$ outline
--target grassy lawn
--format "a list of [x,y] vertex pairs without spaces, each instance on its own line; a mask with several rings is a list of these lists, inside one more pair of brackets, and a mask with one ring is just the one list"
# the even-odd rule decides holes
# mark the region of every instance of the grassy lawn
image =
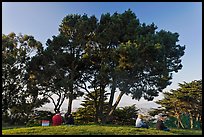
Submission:
[[42,126],[36,127],[28,127],[24,128],[20,127],[16,128],[3,128],[2,131],[2,135],[202,135],[202,130],[193,130],[175,129],[170,129],[172,130],[168,132],[166,131],[160,131],[153,128],[146,129],[136,128],[132,126],[112,126],[108,125],[104,126],[96,125],[81,125],[71,126],[63,125],[61,126],[56,126],[40,127]]

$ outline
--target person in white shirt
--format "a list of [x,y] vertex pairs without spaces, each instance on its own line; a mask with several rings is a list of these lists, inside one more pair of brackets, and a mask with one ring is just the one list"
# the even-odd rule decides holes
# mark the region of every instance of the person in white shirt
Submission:
[[147,128],[148,130],[149,126],[143,121],[143,115],[141,114],[139,114],[136,120],[135,127],[140,128]]

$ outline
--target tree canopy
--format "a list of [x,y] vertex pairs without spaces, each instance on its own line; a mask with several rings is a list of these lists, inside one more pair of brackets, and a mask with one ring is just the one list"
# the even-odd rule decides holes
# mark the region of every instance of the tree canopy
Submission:
[[[59,26],[59,34],[47,40],[47,47],[43,49],[41,44],[37,53],[29,60],[27,69],[29,76],[33,76],[29,86],[38,91],[43,97],[51,99],[55,106],[55,111],[58,111],[66,98],[68,98],[68,112],[71,113],[72,103],[73,99],[86,93],[94,98],[94,95],[89,91],[97,91],[98,95],[98,121],[107,122],[115,110],[124,94],[129,95],[134,99],[140,100],[142,97],[149,101],[154,99],[158,94],[160,92],[170,84],[173,77],[173,73],[177,73],[182,67],[181,58],[184,54],[185,46],[178,45],[179,39],[179,34],[164,30],[157,31],[157,26],[153,23],[149,25],[140,22],[135,13],[134,13],[129,9],[121,14],[116,12],[111,15],[110,13],[102,14],[99,20],[94,15],[89,17],[88,15],[70,14],[64,17]],[[109,92],[107,113],[104,114],[104,109],[105,95]],[[121,92],[114,103],[115,92]],[[57,102],[51,97],[56,94],[58,97]],[[31,42],[31,46],[35,46],[32,40]],[[7,47],[11,44],[7,43]],[[40,43],[35,41],[38,45]]]
[[171,116],[176,117],[178,121],[178,127],[183,126],[181,127],[185,128],[181,120],[181,115],[184,114],[189,115],[190,119],[190,127],[193,128],[194,126],[194,118],[202,124],[202,119],[201,121],[202,113],[202,80],[194,80],[194,81],[187,83],[188,82],[180,83],[179,84],[179,88],[175,90],[170,90],[170,92],[166,92],[162,94],[164,94],[164,99],[155,102],[162,106],[163,110]]
[[42,45],[39,41],[35,40],[33,36],[19,34],[18,36],[13,32],[7,35],[2,34],[2,111],[3,119],[8,120],[12,117],[13,121],[12,125],[16,122],[20,122],[24,123],[22,119],[26,119],[33,109],[41,106],[45,103],[50,101],[45,98],[39,98],[39,92],[33,88],[31,83],[34,82],[34,77],[28,69],[29,67],[29,63],[31,59],[36,53],[40,53],[42,50]]

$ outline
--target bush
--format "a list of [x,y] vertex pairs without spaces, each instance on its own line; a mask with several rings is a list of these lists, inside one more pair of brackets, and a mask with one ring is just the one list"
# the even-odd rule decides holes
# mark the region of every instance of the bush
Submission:
[[135,105],[130,106],[122,107],[116,109],[113,114],[112,119],[112,121],[110,121],[114,124],[121,125],[135,125],[135,121],[138,109],[137,109]]
[[29,120],[26,124],[26,126],[30,126],[28,127],[35,126],[40,126],[41,125],[41,121],[44,120],[49,120],[51,124],[52,120],[52,116],[54,115],[52,112],[48,111],[35,111],[35,113],[31,116]]

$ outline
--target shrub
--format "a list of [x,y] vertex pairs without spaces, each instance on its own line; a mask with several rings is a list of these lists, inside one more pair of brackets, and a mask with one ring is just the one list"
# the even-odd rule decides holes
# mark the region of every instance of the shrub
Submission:
[[51,124],[52,120],[52,116],[54,115],[52,112],[48,111],[40,111],[42,110],[38,111],[39,110],[35,111],[35,113],[31,116],[29,120],[26,124],[26,126],[40,126],[41,125],[41,121],[44,120],[49,120]]

